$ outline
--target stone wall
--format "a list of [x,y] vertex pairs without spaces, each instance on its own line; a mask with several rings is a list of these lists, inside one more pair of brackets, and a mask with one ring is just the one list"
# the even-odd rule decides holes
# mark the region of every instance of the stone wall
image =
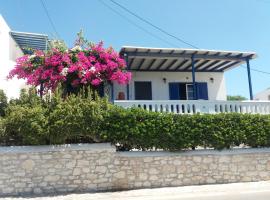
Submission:
[[107,144],[93,144],[89,145],[78,145],[26,147],[0,147],[0,196],[19,195],[27,195],[34,194],[39,195],[72,192],[89,192],[109,190],[144,188],[172,186],[221,183],[255,181],[270,180],[270,149],[238,149],[227,151],[218,151],[210,150],[192,151],[179,153],[159,152],[115,152],[115,148]]

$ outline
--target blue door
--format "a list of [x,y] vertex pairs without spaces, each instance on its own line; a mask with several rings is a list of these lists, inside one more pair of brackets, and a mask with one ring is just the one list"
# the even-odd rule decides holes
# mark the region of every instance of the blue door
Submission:
[[202,99],[204,100],[208,100],[208,90],[207,83],[205,82],[198,82],[196,83],[197,89],[197,98],[198,100]]
[[179,100],[180,98],[180,94],[179,83],[169,83],[169,94],[170,100]]

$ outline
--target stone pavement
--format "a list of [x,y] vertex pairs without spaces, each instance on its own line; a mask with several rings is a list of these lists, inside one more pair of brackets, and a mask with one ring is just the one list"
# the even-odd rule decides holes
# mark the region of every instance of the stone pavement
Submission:
[[117,200],[121,199],[126,200],[133,200],[137,199],[144,200],[196,200],[237,200],[270,200],[270,181],[265,181],[263,182],[259,182],[237,183],[230,184],[210,185],[192,186],[176,187],[164,188],[146,189],[126,191],[116,192],[95,193],[83,194],[70,194],[66,195],[45,197],[19,198],[4,198],[1,200]]

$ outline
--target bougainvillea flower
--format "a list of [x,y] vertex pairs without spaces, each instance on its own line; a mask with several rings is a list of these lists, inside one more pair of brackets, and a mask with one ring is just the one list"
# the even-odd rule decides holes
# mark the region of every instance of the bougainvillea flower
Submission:
[[58,49],[53,49],[49,51],[45,52],[39,50],[35,51],[33,55],[25,55],[17,59],[15,68],[10,71],[8,78],[12,78],[15,76],[20,79],[26,79],[27,84],[35,86],[43,85],[44,91],[53,90],[60,84],[69,84],[73,87],[79,87],[82,85],[88,85],[97,86],[104,82],[116,82],[119,84],[127,84],[131,79],[131,73],[126,71],[126,65],[124,60],[111,48],[104,48],[102,42],[95,45],[93,44],[83,50],[81,47],[76,46],[66,51]]

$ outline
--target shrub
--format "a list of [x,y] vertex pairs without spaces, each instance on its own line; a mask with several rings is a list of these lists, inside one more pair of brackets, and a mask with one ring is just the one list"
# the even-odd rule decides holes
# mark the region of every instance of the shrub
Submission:
[[6,111],[6,109],[8,105],[7,97],[4,92],[4,91],[0,89],[0,116],[4,116]]
[[47,118],[45,115],[45,110],[41,106],[29,107],[18,105],[8,107],[6,117],[3,119],[4,133],[2,137],[5,144],[10,145],[33,145],[48,144],[47,133],[48,135],[47,128]]
[[268,116],[262,115],[250,115],[247,117],[248,116],[243,116],[246,118],[242,124],[244,127],[245,125],[245,135],[246,139],[245,143],[250,146],[253,147],[269,147],[270,145],[270,118],[268,114]]
[[76,96],[72,95],[64,99],[58,93],[49,99],[45,98],[42,100],[36,96],[34,89],[29,92],[23,91],[21,95],[20,99],[9,102],[3,110],[4,115],[0,119],[0,145],[34,145],[49,144],[109,142],[117,146],[119,150],[129,150],[134,148],[144,150],[160,149],[174,151],[186,149],[195,149],[197,146],[218,149],[230,148],[242,144],[253,147],[266,147],[270,146],[270,115],[262,115],[231,113],[223,114],[213,114],[179,115],[166,113],[150,112],[137,108],[126,109],[109,104],[106,99],[102,99],[88,91],[87,95],[83,94]]
[[113,106],[109,111],[104,118],[104,127],[106,139],[114,144],[118,145],[121,150],[128,150],[133,148],[142,149],[151,149],[155,148],[167,150],[178,150],[194,148],[199,146],[204,147],[211,147],[217,149],[229,148],[243,144],[254,147],[264,147],[270,145],[270,115],[264,115],[243,114],[235,113],[219,114],[213,115],[209,114],[185,115],[175,115],[171,114],[150,112],[140,109],[125,109]]
[[159,148],[168,149],[169,144],[172,142],[170,134],[173,133],[173,128],[174,126],[173,122],[172,115],[160,113],[148,112],[141,109],[134,109],[136,108],[126,110],[122,108],[113,106],[105,116],[103,128],[104,126],[106,140],[111,142],[114,144],[119,144],[121,149],[133,149],[131,148],[146,149]]
[[5,133],[3,124],[3,120],[0,116],[0,145],[5,145],[4,141],[5,143]]
[[101,136],[102,127],[100,125],[103,119],[102,112],[104,108],[103,102],[99,100],[93,101],[74,96],[70,96],[64,101],[60,101],[55,107],[50,114],[49,119],[49,133],[50,143],[57,144],[65,143],[84,142],[100,142],[101,140],[100,136]]

